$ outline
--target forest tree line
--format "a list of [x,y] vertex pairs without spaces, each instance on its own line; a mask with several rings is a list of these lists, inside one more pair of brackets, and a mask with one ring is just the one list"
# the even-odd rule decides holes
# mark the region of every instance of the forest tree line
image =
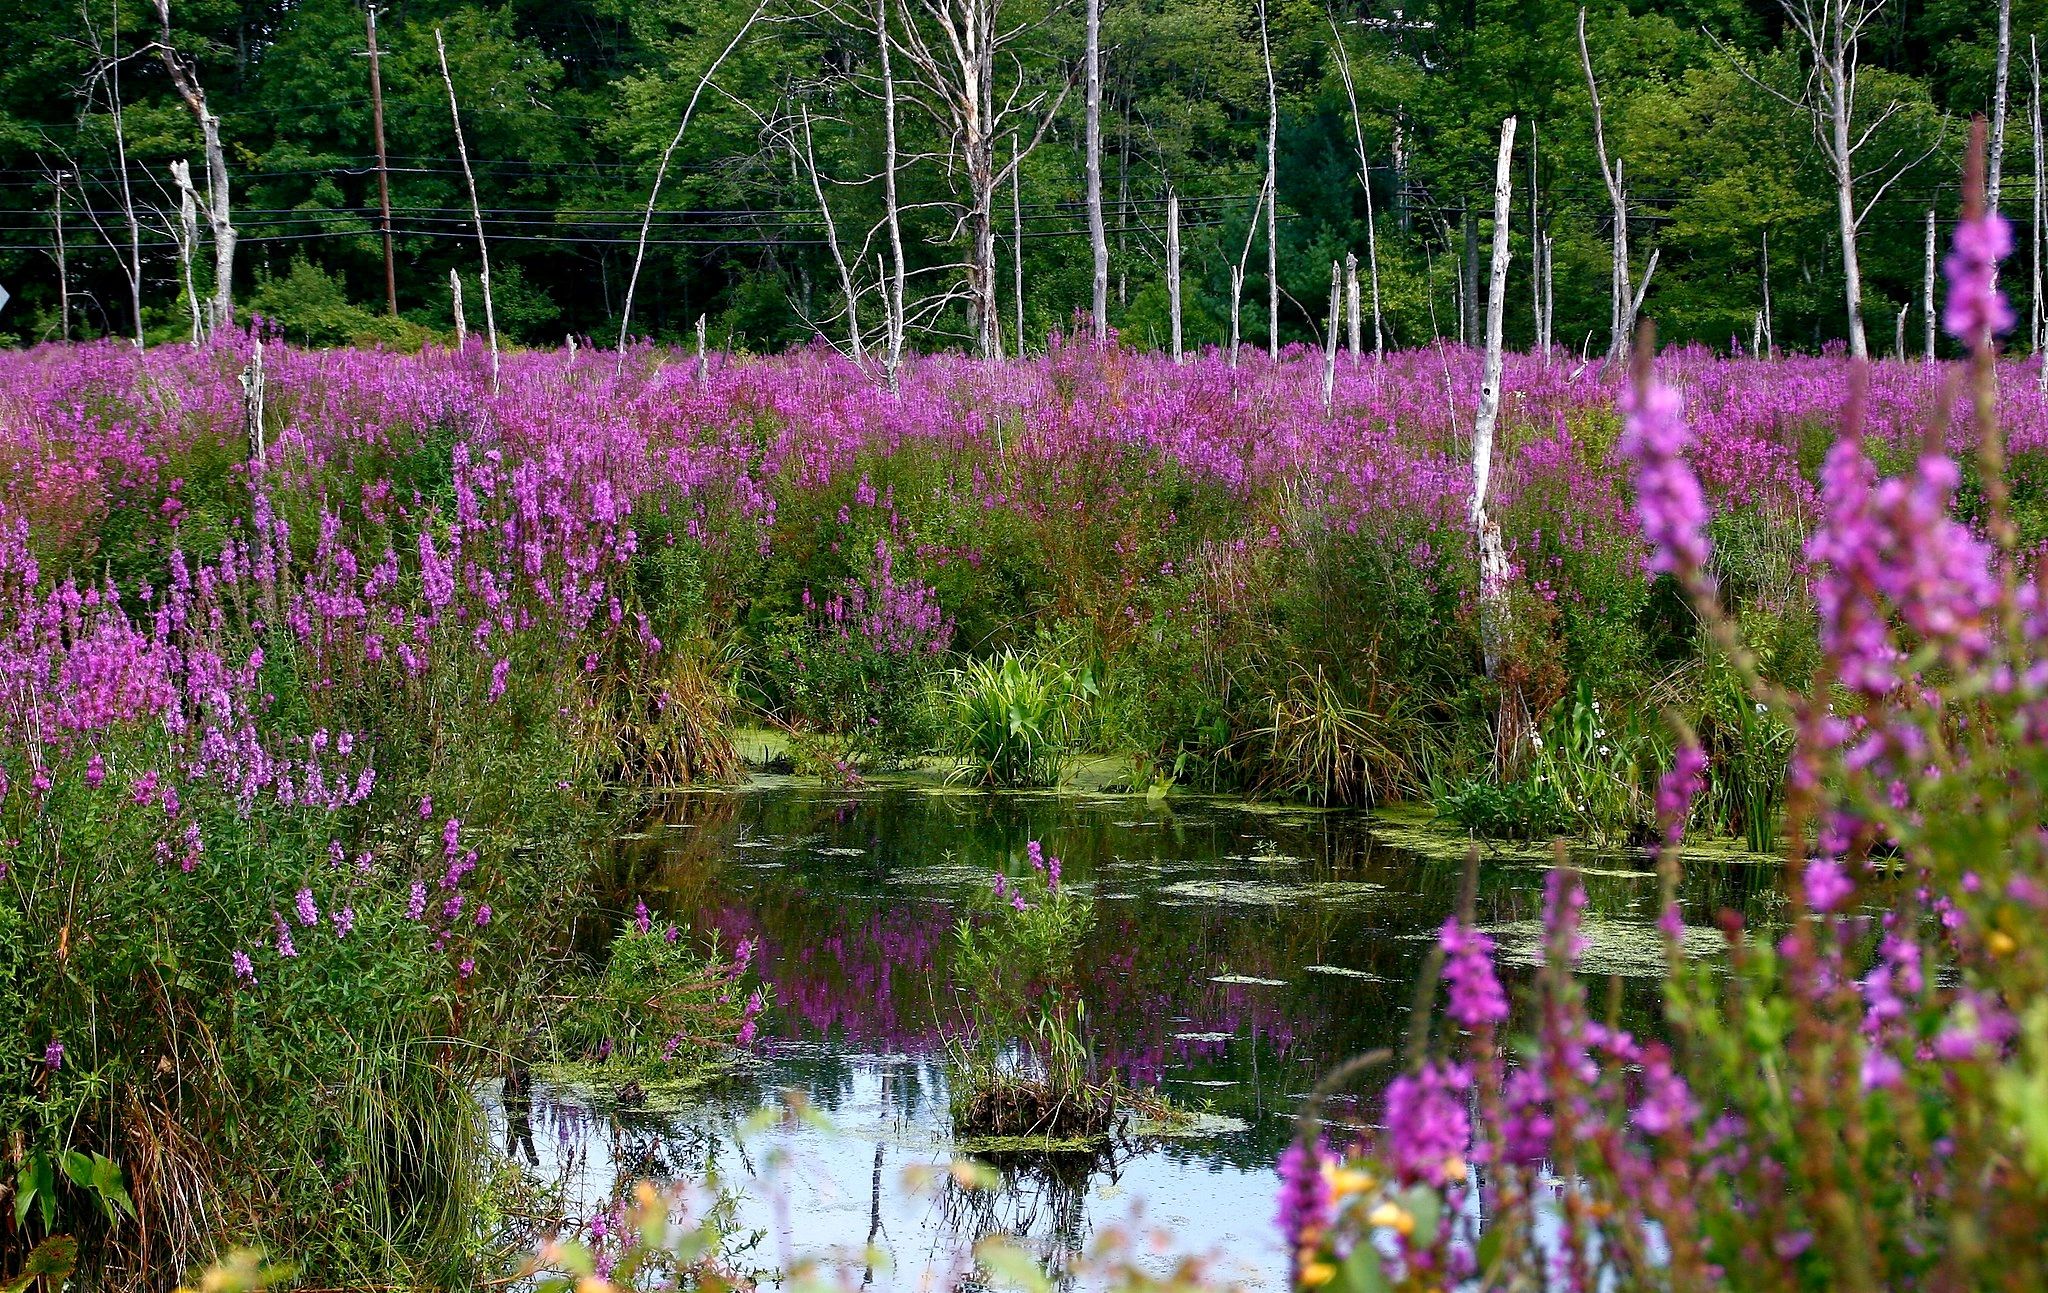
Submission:
[[2048,32],[2048,0],[1632,0],[1409,0],[742,0],[391,0],[371,17],[360,0],[4,0],[10,55],[0,72],[0,335],[14,342],[106,335],[177,341],[261,313],[297,342],[408,344],[466,323],[527,343],[649,335],[766,350],[823,338],[844,349],[1029,349],[1099,313],[1130,345],[1169,346],[1177,315],[1186,347],[1243,342],[1320,343],[1334,264],[1356,257],[1386,347],[1478,335],[1502,121],[1517,116],[1507,343],[1602,351],[1638,299],[1668,340],[1812,350],[1865,333],[1871,353],[1925,345],[1929,230],[1946,243],[1971,114],[1992,115],[2001,205],[2020,231],[2021,345],[2035,344],[2040,168],[2037,33]]

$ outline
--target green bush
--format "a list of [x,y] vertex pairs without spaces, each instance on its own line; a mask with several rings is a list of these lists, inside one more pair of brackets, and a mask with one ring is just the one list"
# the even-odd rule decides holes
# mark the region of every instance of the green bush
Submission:
[[1072,671],[1042,652],[1022,656],[1006,649],[998,658],[971,662],[956,674],[951,693],[949,738],[956,754],[965,761],[960,775],[990,786],[1047,786],[1059,782],[1065,757],[1080,726],[1080,711],[1095,691],[1092,676]]

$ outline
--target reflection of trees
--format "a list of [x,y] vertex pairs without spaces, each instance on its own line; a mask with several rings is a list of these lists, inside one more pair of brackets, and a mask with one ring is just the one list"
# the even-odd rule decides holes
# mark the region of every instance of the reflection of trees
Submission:
[[963,1251],[991,1236],[1002,1235],[1030,1248],[1059,1288],[1072,1287],[1071,1265],[1082,1253],[1088,1237],[1086,1206],[1092,1184],[1099,1172],[1111,1182],[1117,1179],[1119,1165],[1114,1151],[1021,1151],[980,1154],[976,1158],[996,1173],[992,1188],[974,1188],[948,1176],[937,1201],[942,1231],[957,1238]]

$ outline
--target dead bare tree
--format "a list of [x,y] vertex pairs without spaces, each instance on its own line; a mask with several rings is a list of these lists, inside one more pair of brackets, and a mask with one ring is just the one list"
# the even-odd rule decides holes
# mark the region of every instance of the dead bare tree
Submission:
[[185,294],[190,314],[190,343],[195,349],[204,342],[204,327],[194,273],[194,262],[199,246],[197,196],[190,174],[189,160],[175,160],[169,163],[169,170],[180,197],[176,242]]
[[[621,365],[629,333],[633,302],[643,265],[652,221],[662,187],[675,153],[681,143],[701,95],[725,60],[739,45],[766,10],[769,0],[760,0],[744,22],[699,78],[688,100],[675,132],[662,154],[643,214],[633,265],[623,299],[617,345]],[[891,134],[893,139],[893,115],[891,116]]]
[[1102,204],[1101,71],[1100,40],[1101,0],[1086,0],[1085,31],[1085,180],[1087,217],[1093,260],[1091,308],[1093,333],[1098,342],[1106,338],[1109,259]]
[[1280,352],[1278,255],[1277,246],[1277,132],[1278,110],[1277,86],[1272,59],[1267,0],[1258,0],[1258,15],[1261,49],[1267,88],[1268,112],[1266,135],[1266,174],[1265,189],[1267,228],[1268,310],[1268,350],[1270,358],[1277,360]]
[[1578,15],[1577,32],[1582,64],[1590,96],[1596,154],[1612,209],[1611,336],[1608,358],[1618,363],[1624,360],[1634,331],[1632,278],[1628,242],[1628,205],[1621,159],[1610,160],[1604,129],[1604,111],[1586,37],[1586,11],[1582,6]]
[[[177,92],[194,115],[200,129],[203,154],[207,175],[207,193],[197,206],[207,220],[213,244],[215,276],[208,326],[213,331],[234,323],[233,266],[238,234],[232,220],[230,187],[218,117],[211,110],[193,64],[173,46],[170,0],[154,0],[162,35],[155,48]],[[188,182],[187,189],[198,196]]]
[[[1034,28],[1030,21],[1007,21],[1001,0],[919,0],[915,11],[908,0],[899,0],[903,19],[897,45],[913,75],[904,93],[930,115],[948,141],[948,170],[965,177],[967,196],[956,203],[955,236],[966,239],[965,292],[977,345],[986,358],[1000,354],[1000,325],[996,290],[995,195],[1045,137],[1072,86],[1071,76],[1054,89],[1026,85],[1023,61],[1012,48]],[[1025,141],[1005,165],[997,161],[996,141],[1012,132]],[[1008,65],[1014,74],[1006,91],[997,92],[998,67]]]
[[793,160],[805,170],[819,208],[829,253],[834,263],[842,288],[850,356],[858,366],[865,367],[866,354],[859,321],[859,301],[861,293],[856,282],[856,268],[866,257],[866,247],[862,248],[853,265],[847,261],[839,235],[839,231],[817,162],[810,113],[807,105],[799,105],[799,117],[801,150],[797,132],[785,132]]
[[64,229],[64,187],[69,175],[65,170],[57,170],[52,175],[54,191],[52,224],[54,245],[54,256],[58,278],[60,306],[60,340],[68,342],[70,338],[70,295],[66,245]]
[[1377,255],[1376,222],[1367,153],[1363,137],[1362,121],[1348,49],[1333,16],[1325,12],[1331,28],[1333,43],[1338,55],[1338,65],[1351,110],[1354,142],[1359,168],[1359,179],[1364,192],[1366,208],[1367,258],[1372,301],[1373,345],[1376,361],[1384,357],[1384,334],[1379,266]]
[[118,0],[111,0],[111,44],[103,42],[98,25],[93,19],[90,0],[81,0],[80,15],[93,61],[84,93],[89,110],[96,86],[104,86],[113,133],[118,189],[125,217],[126,249],[107,231],[91,201],[85,204],[87,214],[115,256],[129,291],[134,343],[139,351],[145,344],[142,309],[142,279],[141,226],[136,207],[126,148],[125,113],[119,78],[123,59],[118,50],[120,18]]
[[1480,605],[1487,676],[1496,675],[1504,632],[1506,582],[1508,565],[1498,525],[1489,516],[1486,503],[1500,403],[1503,360],[1502,339],[1506,281],[1510,257],[1509,226],[1513,148],[1517,120],[1511,116],[1503,121],[1497,160],[1491,261],[1485,330],[1484,366],[1472,448],[1472,485],[1469,512],[1480,556]]
[[467,151],[465,138],[441,30],[437,25],[435,33],[439,63],[448,97],[454,133],[471,207],[481,265],[480,280],[491,361],[492,391],[497,393],[500,383],[500,347],[495,322],[494,304],[488,248],[476,186]]
[[1167,275],[1170,321],[1170,347],[1172,360],[1177,366],[1183,362],[1183,313],[1181,267],[1180,217],[1178,193],[1168,191],[1166,252],[1168,264]]
[[[2043,266],[2042,262],[2044,202],[2044,159],[2048,159],[2048,151],[2044,151],[2040,74],[2037,39],[2030,36],[2029,47],[2031,149],[2033,168],[2032,209],[2030,227],[2031,256],[2030,333],[2030,348],[2038,354],[2041,350]],[[2048,363],[2043,363],[2043,388],[2048,390]]]
[[1936,229],[1936,211],[1929,207],[1925,219],[1923,297],[1924,362],[1931,364],[1935,361],[1936,329],[1935,299]]
[[[1807,76],[1796,97],[1756,77],[1738,57],[1733,63],[1751,82],[1810,118],[1815,139],[1834,185],[1844,276],[1845,309],[1850,355],[1868,359],[1858,235],[1863,224],[1889,188],[1939,147],[1939,135],[1926,149],[1908,159],[1906,149],[1898,148],[1875,166],[1859,168],[1859,157],[1887,123],[1904,110],[1905,104],[1895,98],[1859,124],[1857,109],[1862,37],[1883,8],[1886,0],[1779,0],[1798,45]],[[1859,187],[1874,182],[1866,197],[1859,197]]]
[[1999,209],[2006,125],[2008,112],[2011,34],[2011,0],[1999,0],[1994,75],[1994,99],[1991,123],[1986,186],[1986,200],[1988,208],[1995,213]]
[[[1033,30],[1031,20],[1007,20],[1003,0],[920,0],[914,11],[909,0],[899,0],[903,17],[896,46],[912,72],[903,93],[930,115],[946,139],[947,171],[965,177],[968,195],[954,203],[954,238],[967,241],[964,289],[976,343],[985,358],[1001,353],[1001,320],[995,299],[995,196],[1050,130],[1074,82],[1069,77],[1056,88],[1030,88],[1014,46]],[[996,161],[995,141],[1013,132],[1025,142],[1006,165]],[[997,67],[1013,70],[1008,89],[997,91]]]

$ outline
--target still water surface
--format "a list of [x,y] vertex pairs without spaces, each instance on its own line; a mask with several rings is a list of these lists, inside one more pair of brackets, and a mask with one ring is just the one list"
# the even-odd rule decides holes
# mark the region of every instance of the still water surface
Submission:
[[[495,1102],[499,1134],[585,1205],[602,1203],[623,1179],[697,1179],[713,1169],[738,1193],[741,1228],[764,1235],[756,1262],[783,1267],[795,1255],[882,1249],[890,1264],[870,1275],[877,1286],[909,1288],[954,1274],[958,1253],[986,1234],[1007,1233],[1054,1261],[1112,1232],[1171,1235],[1162,1247],[1140,1245],[1156,1270],[1187,1254],[1217,1256],[1212,1274],[1263,1289],[1284,1284],[1285,1258],[1272,1227],[1273,1167],[1300,1099],[1330,1066],[1362,1051],[1401,1044],[1423,955],[1457,901],[1464,866],[1457,847],[1405,848],[1369,817],[1207,800],[972,792],[890,784],[848,791],[764,776],[737,790],[679,794],[639,837],[621,842],[616,875],[622,909],[638,898],[700,934],[759,939],[761,975],[776,988],[756,1075],[708,1096],[620,1108],[606,1093],[535,1085],[530,1141],[514,1136]],[[1001,1188],[970,1193],[921,1177],[953,1159],[942,1040],[957,1015],[947,977],[951,930],[966,900],[998,871],[1021,875],[1029,840],[1063,859],[1066,881],[1094,895],[1097,921],[1083,954],[1083,987],[1100,1062],[1212,1115],[1202,1133],[1142,1143],[1094,1161],[1026,1155],[1003,1158]],[[1641,1025],[1661,953],[1654,928],[1658,883],[1647,857],[1582,857],[1589,894],[1587,972],[1611,977],[1625,1017]],[[1480,872],[1476,919],[1496,936],[1511,989],[1537,961],[1545,859],[1490,857]],[[1765,916],[1775,873],[1749,860],[1692,863],[1681,890],[1690,950],[1715,955],[1711,916],[1725,906]],[[794,1091],[820,1116],[763,1127],[749,1120],[780,1091]]]

